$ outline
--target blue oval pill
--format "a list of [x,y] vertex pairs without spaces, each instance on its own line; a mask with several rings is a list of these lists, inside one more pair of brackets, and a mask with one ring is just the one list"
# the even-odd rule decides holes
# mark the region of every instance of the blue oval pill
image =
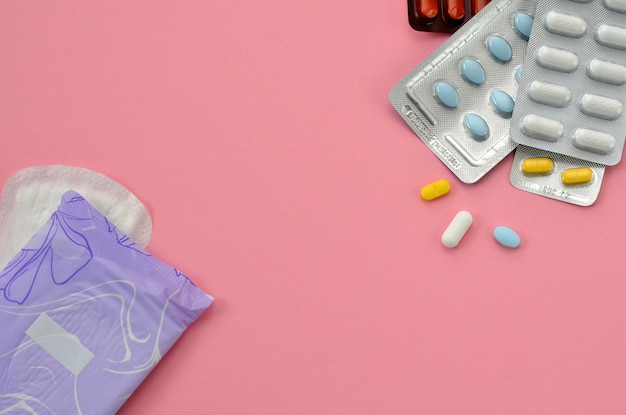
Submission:
[[521,244],[521,240],[518,234],[513,230],[505,226],[497,226],[494,230],[494,236],[497,242],[504,246],[508,248],[516,248]]
[[517,13],[514,17],[513,21],[513,25],[515,30],[520,37],[525,40],[529,40],[531,34],[531,30],[533,25],[533,18],[529,15],[525,13]]
[[511,46],[508,41],[500,36],[495,35],[490,37],[487,41],[487,48],[492,57],[497,61],[501,63],[505,63],[509,62],[512,58],[513,51]]
[[488,138],[489,134],[489,127],[487,123],[483,118],[478,115],[474,113],[469,113],[464,116],[463,124],[466,129],[472,138],[477,141],[484,141]]
[[484,83],[486,79],[486,73],[482,65],[477,61],[473,59],[467,58],[462,61],[460,66],[461,72],[462,77],[468,82],[475,85],[480,85]]
[[520,80],[521,82],[522,74],[523,70],[521,66],[520,66],[516,72],[515,75],[516,82],[519,84]]
[[493,109],[500,115],[505,118],[511,118],[514,109],[515,103],[513,99],[510,95],[503,91],[499,90],[493,90],[490,96],[490,102]]
[[458,107],[460,101],[460,97],[458,92],[454,86],[447,82],[442,81],[435,84],[434,89],[434,93],[437,100],[440,104],[446,107],[450,108],[454,108]]

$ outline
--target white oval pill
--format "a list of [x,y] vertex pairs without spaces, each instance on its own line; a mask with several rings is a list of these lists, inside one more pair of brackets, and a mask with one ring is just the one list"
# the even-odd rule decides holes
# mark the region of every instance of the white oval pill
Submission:
[[590,94],[585,94],[579,101],[580,110],[584,113],[591,116],[607,120],[615,120],[620,116],[623,110],[622,102],[611,98]]
[[604,6],[612,10],[623,13],[626,13],[626,0],[603,0]]
[[578,38],[584,35],[587,30],[587,25],[585,21],[578,17],[553,11],[551,11],[544,16],[544,26],[548,32],[565,36]]
[[623,28],[606,24],[601,24],[598,28],[595,35],[597,42],[605,46],[611,47],[613,48],[626,50],[626,28]]
[[618,85],[623,85],[626,81],[626,66],[619,64],[597,59],[593,59],[589,64],[587,68],[587,72],[590,78],[603,82]]
[[551,47],[543,46],[538,49],[536,56],[536,60],[539,65],[545,68],[567,73],[572,72],[579,66],[579,60],[576,54],[566,50],[553,48]]
[[587,129],[577,129],[572,138],[574,146],[580,149],[598,154],[608,154],[615,148],[616,142],[615,137],[609,134]]
[[465,211],[458,212],[442,235],[442,242],[444,246],[451,248],[456,247],[463,237],[471,225],[473,220],[472,216],[469,212]]
[[565,86],[547,83],[539,81],[535,81],[530,84],[528,95],[534,101],[543,104],[555,107],[563,107],[569,104],[571,97],[571,90]]
[[564,128],[563,124],[557,121],[533,114],[529,114],[523,118],[521,127],[523,134],[529,137],[539,139],[544,141],[555,142],[564,136]]

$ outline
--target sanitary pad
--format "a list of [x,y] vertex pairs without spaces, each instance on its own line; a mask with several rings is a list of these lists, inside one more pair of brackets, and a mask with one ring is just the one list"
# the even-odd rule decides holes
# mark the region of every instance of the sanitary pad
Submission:
[[114,414],[187,328],[212,303],[212,297],[201,291],[182,273],[152,256],[94,208],[76,191],[68,191],[62,196],[61,204],[48,221],[35,235],[0,274],[0,325],[2,332],[0,343],[0,414],[77,414]]
[[28,167],[13,174],[5,184],[0,205],[0,270],[4,267],[28,241],[48,220],[57,207],[62,194],[69,190],[77,191],[130,238],[144,248],[148,245],[152,235],[152,222],[146,207],[128,189],[105,175],[84,168],[62,165]]

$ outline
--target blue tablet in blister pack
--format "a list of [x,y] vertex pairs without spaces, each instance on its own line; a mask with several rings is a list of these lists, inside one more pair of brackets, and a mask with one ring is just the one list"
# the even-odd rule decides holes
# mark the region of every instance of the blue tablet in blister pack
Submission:
[[515,99],[521,74],[521,67],[533,24],[534,0],[495,0],[490,3],[397,84],[392,89],[389,96],[392,104],[411,128],[443,163],[464,183],[475,183],[512,151],[516,145],[509,137],[510,122],[515,108]]

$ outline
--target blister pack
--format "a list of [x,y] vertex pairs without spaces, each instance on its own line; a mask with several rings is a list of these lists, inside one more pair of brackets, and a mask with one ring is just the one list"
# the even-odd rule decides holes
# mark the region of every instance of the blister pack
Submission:
[[408,0],[408,5],[409,23],[414,30],[425,31],[444,32],[451,33],[455,31],[487,5],[490,0]]
[[464,183],[475,183],[512,151],[516,145],[509,137],[510,122],[514,107],[520,71],[532,25],[533,0],[494,0],[467,24],[455,33],[425,60],[393,87],[389,95],[391,103],[413,130],[440,160]]
[[511,138],[518,143],[606,165],[615,165],[621,160],[626,132],[626,118],[623,105],[626,98],[626,0],[540,0],[537,6],[536,17],[524,64],[524,69],[511,126]]
[[535,148],[519,145],[516,149],[513,164],[510,175],[510,181],[513,186],[521,190],[580,206],[589,206],[595,202],[600,191],[605,169],[604,165],[599,164]]

